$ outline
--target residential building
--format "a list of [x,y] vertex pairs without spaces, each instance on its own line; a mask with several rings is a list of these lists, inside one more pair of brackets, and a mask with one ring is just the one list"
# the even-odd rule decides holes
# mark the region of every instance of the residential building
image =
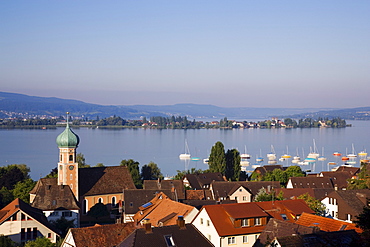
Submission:
[[160,226],[172,225],[176,223],[178,216],[183,216],[186,223],[190,223],[194,218],[197,215],[198,211],[195,207],[178,202],[172,200],[162,192],[159,192],[153,199],[146,203],[142,205],[138,208],[138,212],[133,217],[134,221],[138,224],[143,224],[145,219],[150,219],[151,225],[155,227]]
[[183,184],[188,187],[195,190],[208,189],[209,189],[210,185],[213,181],[227,181],[225,177],[220,173],[203,173],[201,174],[187,174],[183,179]]
[[133,232],[124,240],[117,247],[140,247],[144,246],[167,247],[175,246],[178,247],[187,247],[191,246],[202,247],[213,247],[213,244],[204,236],[191,224],[185,224],[185,220],[180,216],[177,221],[177,225],[172,225],[160,227],[152,227],[150,221],[146,220],[144,224],[144,228],[137,229]]
[[58,220],[62,217],[68,220],[73,220],[76,227],[79,227],[79,212],[80,208],[78,203],[72,191],[69,186],[65,185],[57,185],[57,178],[43,178],[38,181],[36,185],[30,193],[30,205],[34,207],[42,210],[44,214],[47,218],[49,222]]
[[97,225],[89,227],[79,228],[70,228],[68,232],[61,245],[61,247],[103,247],[115,247],[137,228],[136,223],[130,222],[132,223],[123,223],[104,225]]
[[58,235],[58,231],[50,224],[45,216],[41,210],[33,207],[21,200],[17,198],[0,210],[0,235],[4,235],[9,237],[13,241],[20,244],[30,240],[34,240],[38,237],[44,237],[48,238],[51,242],[56,243]]
[[313,177],[291,177],[288,182],[286,188],[290,188],[288,189],[295,188],[323,188],[330,189],[334,188],[334,185],[330,177],[320,177],[314,176],[316,177],[311,176]]
[[360,214],[363,210],[363,207],[367,205],[367,198],[370,198],[370,189],[362,189],[360,190],[340,190],[334,191],[329,194],[321,201],[325,206],[327,210],[326,212],[327,216],[337,219],[349,222],[353,222],[356,216]]
[[185,192],[184,185],[182,180],[165,180],[160,179],[156,180],[144,180],[143,187],[143,189],[158,190],[170,190],[173,194],[173,200],[177,200],[176,201],[180,200],[185,199]]

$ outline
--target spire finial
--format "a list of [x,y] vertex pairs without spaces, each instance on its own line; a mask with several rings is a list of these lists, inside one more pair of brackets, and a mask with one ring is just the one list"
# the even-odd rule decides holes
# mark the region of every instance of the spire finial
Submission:
[[67,116],[67,127],[69,127],[69,116],[70,112],[66,112]]

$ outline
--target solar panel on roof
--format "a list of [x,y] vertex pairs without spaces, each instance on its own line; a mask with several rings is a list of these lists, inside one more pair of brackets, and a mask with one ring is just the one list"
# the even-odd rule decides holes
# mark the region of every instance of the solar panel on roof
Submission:
[[151,203],[153,202],[149,202],[144,204],[140,207],[146,208],[154,204]]

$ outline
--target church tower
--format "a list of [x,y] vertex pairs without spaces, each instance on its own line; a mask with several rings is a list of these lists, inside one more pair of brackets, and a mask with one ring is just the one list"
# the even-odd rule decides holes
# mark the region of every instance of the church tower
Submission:
[[58,185],[69,185],[75,196],[78,201],[79,197],[78,191],[79,193],[78,180],[78,164],[76,161],[76,150],[79,143],[79,137],[70,129],[68,120],[69,114],[67,111],[67,124],[65,130],[56,138],[56,142],[58,146],[59,150],[58,175]]

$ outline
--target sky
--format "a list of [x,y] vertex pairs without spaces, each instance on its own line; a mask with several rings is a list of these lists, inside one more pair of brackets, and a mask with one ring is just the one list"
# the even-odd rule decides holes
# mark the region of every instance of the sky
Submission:
[[168,1],[157,0],[143,1],[95,1],[71,1],[5,0],[0,2],[0,91],[26,94],[34,96],[65,98],[106,105],[169,105],[181,103],[209,104],[224,107],[275,107],[298,108],[313,107],[348,108],[370,106],[370,0],[350,1],[346,0],[308,1],[287,0],[233,1],[204,0]]

